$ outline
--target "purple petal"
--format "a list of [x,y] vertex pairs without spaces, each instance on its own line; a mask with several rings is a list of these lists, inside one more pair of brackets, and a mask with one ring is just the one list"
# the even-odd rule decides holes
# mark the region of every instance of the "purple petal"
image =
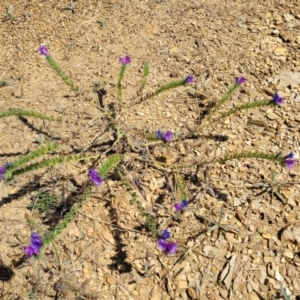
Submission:
[[286,166],[290,169],[291,169],[296,165],[298,160],[296,156],[292,151],[291,153],[284,157],[284,162]]
[[166,131],[164,138],[167,142],[171,142],[173,138],[173,133],[170,131]]
[[279,96],[278,93],[276,93],[273,98],[273,102],[278,105],[283,105],[284,101],[284,98]]
[[6,168],[2,166],[0,168],[0,182],[2,180],[6,171]]
[[294,153],[292,152],[291,152],[283,158],[286,160],[287,159],[295,159],[296,157]]
[[167,245],[168,243],[163,239],[159,239],[158,244],[157,243],[158,248],[159,248],[163,251],[167,251]]
[[38,249],[42,247],[43,244],[41,239],[38,235],[37,233],[32,233],[31,238],[31,243],[32,247],[34,247]]
[[100,186],[103,181],[103,180],[99,175],[97,171],[93,169],[92,169],[90,170],[89,171],[89,175],[90,179],[96,186]]
[[163,139],[163,135],[161,131],[159,129],[156,133],[157,138],[159,139]]
[[27,258],[29,258],[33,255],[35,251],[32,246],[26,246],[25,245],[24,250],[26,254]]
[[170,238],[171,234],[170,233],[166,228],[165,230],[163,230],[161,238],[165,240]]
[[48,48],[44,45],[42,45],[39,49],[40,54],[45,56],[49,56],[50,55],[49,52]]
[[242,76],[240,77],[236,77],[235,80],[237,85],[240,85],[246,82],[246,78]]
[[173,243],[169,242],[168,244],[167,242],[166,249],[167,247],[167,252],[170,254],[175,254],[177,249],[177,245],[178,245],[177,243]]
[[43,245],[41,238],[39,237],[37,233],[32,233],[31,238],[31,245],[29,246],[25,246],[24,249],[25,252],[28,258],[29,258],[34,255],[39,255],[40,251],[40,250]]
[[182,203],[182,208],[187,208],[188,206],[188,201],[186,200],[182,200],[181,205]]
[[184,81],[185,84],[192,83],[193,81],[193,77],[194,76],[190,75],[186,77]]
[[119,61],[122,65],[126,65],[130,63],[131,61],[131,60],[130,56],[124,56],[126,57],[121,57],[120,56]]
[[176,212],[180,212],[182,209],[182,204],[180,203],[175,203],[174,206]]
[[296,159],[294,160],[285,160],[285,163],[288,168],[291,169],[297,164],[297,160]]

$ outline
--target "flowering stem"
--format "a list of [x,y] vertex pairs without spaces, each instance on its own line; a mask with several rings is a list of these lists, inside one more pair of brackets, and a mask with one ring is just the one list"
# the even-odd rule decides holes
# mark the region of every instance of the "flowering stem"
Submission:
[[147,61],[144,65],[143,70],[143,75],[144,77],[142,82],[141,85],[140,91],[142,91],[145,87],[147,81],[147,77],[149,73],[149,64]]
[[48,167],[58,164],[73,161],[80,161],[87,160],[100,157],[98,156],[100,155],[90,156],[74,155],[71,155],[67,156],[57,157],[53,158],[44,160],[41,162],[34,163],[27,166],[24,166],[23,168],[8,170],[5,175],[5,176],[8,180],[14,176],[34,171],[41,168]]
[[10,110],[0,112],[0,118],[6,117],[9,116],[28,116],[42,119],[50,121],[61,121],[61,119],[56,119],[53,117],[52,117],[42,114],[32,111],[25,110],[19,109],[8,109]]
[[77,86],[75,86],[73,82],[69,79],[65,73],[55,61],[50,55],[46,55],[46,58],[51,67],[55,70],[67,85],[70,86],[73,91],[77,93],[79,89]]
[[219,121],[224,118],[229,116],[239,111],[248,109],[260,107],[265,106],[274,105],[274,104],[273,100],[260,100],[262,101],[257,101],[251,102],[235,107],[231,109],[226,112],[222,113],[219,117],[207,123],[202,126],[201,125],[198,127],[204,128],[213,123]]
[[156,226],[154,218],[150,215],[142,205],[138,198],[136,194],[133,190],[128,181],[126,177],[118,170],[118,173],[121,179],[121,180],[126,187],[132,198],[133,203],[134,202],[140,213],[145,219],[149,229],[153,235],[154,237],[159,238],[161,235]]
[[238,84],[234,84],[233,86],[229,88],[229,89],[223,96],[209,112],[209,113],[206,118],[209,121],[214,113],[215,113],[222,104],[228,100],[228,98],[232,95],[235,90],[239,88],[240,85]]
[[250,158],[265,159],[279,162],[282,166],[285,166],[284,158],[283,157],[278,155],[260,152],[239,152],[241,153],[230,154],[224,156],[223,158],[199,163],[196,162],[192,164],[186,165],[178,165],[178,168],[185,168],[195,166],[199,167],[208,164],[217,163],[224,163],[229,160],[246,158]]
[[121,103],[122,101],[122,88],[121,84],[122,80],[123,80],[127,65],[126,64],[122,64],[117,84],[117,98]]
[[173,89],[180,86],[186,85],[192,81],[187,82],[186,78],[181,80],[172,82],[168,84],[162,86],[157,89],[156,91],[152,92],[149,93],[143,96],[138,97],[137,101],[132,105],[130,105],[130,109],[131,108],[135,105],[139,104],[144,101],[148,100],[148,99],[158,95],[159,94],[163,92],[168,90]]
[[78,202],[73,205],[70,210],[64,217],[60,223],[60,224],[56,226],[53,230],[45,234],[42,240],[43,240],[43,246],[41,249],[41,253],[39,256],[41,259],[44,254],[46,247],[54,241],[54,240],[62,231],[73,219],[75,216],[77,212],[82,206],[90,194],[91,192],[91,186],[86,187],[85,185],[83,188],[83,192]]

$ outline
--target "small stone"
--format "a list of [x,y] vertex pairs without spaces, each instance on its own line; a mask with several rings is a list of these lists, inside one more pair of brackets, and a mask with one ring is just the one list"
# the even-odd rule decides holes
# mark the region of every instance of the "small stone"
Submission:
[[287,204],[291,205],[292,207],[296,207],[297,205],[294,199],[292,198],[288,198]]
[[264,257],[264,261],[265,263],[269,263],[274,261],[274,258],[272,257]]
[[272,112],[271,112],[267,114],[267,116],[270,120],[274,120],[279,118],[280,117],[276,114]]
[[296,102],[300,102],[300,94],[296,96],[294,100]]
[[285,251],[284,253],[284,257],[285,256],[288,258],[293,259],[294,257],[294,256],[293,252],[289,251]]
[[284,47],[277,47],[276,49],[275,47],[274,54],[277,56],[283,56],[287,54],[288,49]]
[[282,40],[286,42],[294,42],[295,40],[295,39],[291,33],[287,31],[280,31],[280,34],[279,35]]
[[188,296],[192,299],[197,299],[197,294],[194,288],[188,288],[187,292]]
[[262,233],[262,237],[266,239],[271,239],[271,235],[268,233]]
[[241,204],[241,203],[240,199],[236,198],[235,197],[233,204],[234,207],[242,205]]
[[116,284],[116,280],[110,276],[107,276],[107,280],[106,278],[107,283],[112,284]]
[[252,292],[250,296],[250,300],[260,300],[260,299],[256,293],[254,292]]
[[178,281],[177,286],[179,289],[187,289],[188,288],[188,284],[187,281],[184,281],[180,280],[182,281]]

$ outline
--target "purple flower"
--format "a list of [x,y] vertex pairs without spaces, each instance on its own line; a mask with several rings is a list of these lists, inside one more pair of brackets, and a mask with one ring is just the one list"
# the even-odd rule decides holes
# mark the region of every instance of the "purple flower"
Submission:
[[297,157],[292,151],[291,153],[284,157],[284,162],[286,166],[290,169],[291,169],[296,165],[297,161]]
[[6,171],[6,168],[2,166],[0,168],[0,182],[2,180]]
[[192,83],[193,81],[193,77],[194,76],[190,75],[186,77],[184,81],[185,84]]
[[171,142],[173,138],[173,133],[171,131],[167,130],[164,135],[162,132],[163,131],[158,130],[156,133],[157,138],[159,139],[163,139],[168,142]]
[[130,56],[124,56],[126,57],[121,57],[119,58],[119,62],[123,65],[128,65],[131,61],[131,60]]
[[90,179],[96,186],[100,186],[103,181],[103,180],[99,175],[97,171],[93,169],[92,169],[90,170],[89,171],[89,175]]
[[181,203],[183,208],[187,208],[188,206],[188,201],[184,199],[184,201],[183,199]]
[[175,210],[176,212],[180,212],[182,209],[182,204],[180,203],[176,203],[174,204]]
[[278,93],[276,93],[273,98],[273,102],[277,105],[283,105],[284,101],[284,98],[279,96]]
[[167,142],[171,142],[173,138],[173,133],[170,131],[166,131],[164,138]]
[[165,252],[169,253],[170,254],[175,254],[177,249],[177,243],[167,242],[167,241],[163,239],[159,239],[158,244],[158,248],[159,248]]
[[159,129],[156,133],[157,138],[159,139],[163,139],[164,137],[163,138],[163,134]]
[[50,55],[49,52],[48,48],[44,45],[42,45],[39,49],[40,54],[46,56],[46,57]]
[[134,181],[135,185],[139,186],[140,184],[140,179],[135,179]]
[[163,230],[161,238],[165,240],[170,238],[171,234],[170,233],[166,228],[165,230]]
[[246,78],[242,76],[240,77],[236,77],[235,80],[237,85],[241,85],[241,84],[245,83],[246,79]]
[[175,203],[174,206],[175,210],[177,213],[182,212],[183,212],[186,210],[184,209],[188,207],[188,201],[184,199],[184,200],[181,201],[181,203]]
[[40,249],[43,245],[41,238],[36,234],[38,233],[32,233],[31,238],[31,245],[29,246],[25,246],[24,249],[27,256],[29,258],[33,255],[39,255],[40,251]]

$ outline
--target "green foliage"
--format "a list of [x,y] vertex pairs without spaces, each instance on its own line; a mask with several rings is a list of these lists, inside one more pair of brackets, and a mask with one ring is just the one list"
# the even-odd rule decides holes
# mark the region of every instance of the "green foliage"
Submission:
[[34,200],[27,208],[30,209],[36,209],[41,213],[49,214],[50,213],[58,206],[58,197],[54,194],[52,194],[48,191],[42,191],[41,193],[40,191]]
[[40,258],[43,257],[45,250],[49,244],[51,244],[55,239],[63,230],[73,219],[75,216],[77,212],[82,206],[90,194],[91,192],[91,186],[87,186],[81,195],[77,203],[75,203],[61,221],[54,229],[54,230],[50,231],[44,235],[42,240],[43,242],[43,246],[41,250],[41,254],[39,256]]
[[55,61],[50,55],[47,55],[46,57],[48,62],[50,65],[58,74],[63,80],[73,91],[78,92],[79,88],[80,87],[75,86],[74,84],[68,77],[65,73]]
[[157,89],[152,95],[152,96],[156,96],[161,93],[168,90],[173,89],[180,86],[185,85],[185,79],[177,81],[174,81],[168,84],[162,86]]
[[127,66],[127,64],[122,64],[118,79],[117,86],[117,98],[121,103],[122,99],[122,87],[121,83],[124,77]]
[[122,182],[126,187],[127,193],[128,191],[132,198],[132,199],[139,211],[142,217],[144,217],[146,220],[147,225],[154,237],[159,238],[161,235],[159,231],[157,229],[156,223],[154,219],[146,210],[142,205],[140,201],[139,201],[135,191],[133,189],[129,183],[128,179],[119,171],[118,172]]
[[233,86],[229,88],[229,89],[223,96],[215,105],[210,111],[206,118],[208,119],[206,120],[210,120],[213,115],[219,108],[219,107],[225,103],[237,88],[241,85],[235,84]]
[[9,168],[9,170],[11,174],[10,178],[11,177],[30,172],[37,170],[41,168],[55,166],[53,165],[75,161],[80,161],[87,160],[95,158],[95,156],[74,155],[66,155],[68,156],[63,156],[42,160],[44,161],[34,163],[23,167],[18,169],[13,168],[10,170]]
[[260,152],[252,151],[254,152],[243,152],[225,155],[224,157],[219,160],[219,162],[223,162],[222,163],[229,160],[246,158],[250,158],[265,159],[279,162],[283,167],[284,165],[284,158],[281,156],[273,154]]
[[226,117],[230,116],[230,115],[242,110],[254,108],[265,106],[273,105],[273,101],[267,100],[264,100],[260,101],[256,101],[247,103],[236,107],[231,109],[226,112],[221,114],[221,117],[216,120],[218,120],[222,119]]
[[104,178],[109,172],[112,168],[116,167],[122,160],[122,156],[118,154],[114,154],[107,158],[107,159],[102,165],[98,172],[100,177]]
[[188,197],[186,189],[186,185],[184,180],[183,178],[180,174],[178,170],[177,169],[176,180],[180,194],[180,199],[182,200],[186,200]]
[[[12,176],[23,173],[18,170],[23,170],[17,168],[30,161],[48,153],[58,148],[58,144],[49,144],[41,148],[31,152],[28,154],[18,159],[12,163],[12,167],[8,168],[6,171],[4,176],[6,180],[10,180],[14,177]],[[29,167],[28,171],[33,170],[35,170],[35,168],[30,169]],[[26,170],[26,168],[22,168],[25,170]]]
[[[58,164],[65,164],[71,162],[89,160],[95,158],[99,158],[99,154],[95,156],[83,155],[65,155],[55,152],[58,148],[58,144],[49,144],[41,148],[31,152],[12,163],[12,167],[8,167],[4,175],[6,179],[11,179],[15,176],[35,171],[41,168],[49,168]],[[115,139],[109,148],[104,154],[119,151],[115,146],[122,143],[122,149],[132,149],[135,147],[121,122],[124,109],[122,101],[122,82],[128,64],[122,63],[117,83],[117,98],[120,104],[115,106],[109,111],[101,107],[101,114],[105,116],[108,121],[109,125],[114,132]],[[91,193],[92,189],[91,184],[85,184],[81,189],[79,198],[53,230],[46,233],[43,238],[43,245],[40,257],[43,255],[46,248],[62,231],[73,219],[78,211]],[[220,114],[216,118],[212,118],[218,110],[240,86],[239,84],[234,84],[215,105],[210,111],[205,120],[207,124],[205,126],[229,116],[239,111],[249,109],[265,106],[274,104],[272,100],[255,101],[240,105]],[[135,189],[130,183],[125,174],[118,169],[120,178],[140,214],[145,220],[150,231],[155,238],[160,238],[161,234],[156,223],[155,219],[143,206]],[[136,97],[138,101],[137,103],[158,95],[163,92],[182,86],[186,85],[189,80],[185,79],[171,82],[159,87],[154,91],[142,96],[140,94],[146,85],[149,72],[149,63],[146,62],[143,67],[143,78]],[[217,158],[213,161],[196,163],[191,166],[197,166],[215,162],[224,163],[229,160],[251,158],[272,160],[284,165],[284,159],[282,156],[253,151],[254,152],[243,152],[225,155],[223,158]],[[47,214],[57,206],[57,197],[48,191],[38,193],[36,201],[27,208],[36,209]],[[98,171],[100,177],[105,178],[111,170],[121,164],[123,157],[121,154],[112,154],[104,161]],[[51,121],[57,120],[55,118],[31,111],[16,109],[11,109],[0,113],[0,118],[8,116],[29,116]],[[175,176],[180,201],[188,198],[187,186],[183,177],[178,170],[179,166],[168,164]],[[76,92],[79,90],[50,55],[45,56],[49,64],[72,90]],[[221,211],[218,222],[204,216],[197,216],[213,224],[209,231],[220,230],[229,230],[237,232],[236,228],[228,224],[221,224],[222,210]],[[136,153],[144,153],[143,150],[148,150],[149,145],[162,143],[155,134],[146,135],[146,139],[154,141],[141,145]],[[139,159],[142,161],[152,164],[157,163],[143,155],[137,155],[135,160]],[[167,164],[157,162],[163,169]],[[95,85],[93,90],[97,91],[100,86]],[[198,130],[198,125],[195,125],[194,131]],[[188,137],[180,136],[180,140]],[[179,140],[177,136],[173,141]],[[31,161],[39,158],[39,161]]]
[[54,117],[50,117],[46,115],[42,114],[32,111],[25,110],[19,109],[8,109],[10,110],[0,112],[0,118],[6,117],[9,116],[28,116],[42,119],[50,121],[61,121],[61,119],[55,119]]
[[144,89],[145,86],[147,81],[147,77],[149,73],[149,64],[147,61],[145,64],[144,62],[143,71],[143,75],[144,77],[141,85],[141,89]]

